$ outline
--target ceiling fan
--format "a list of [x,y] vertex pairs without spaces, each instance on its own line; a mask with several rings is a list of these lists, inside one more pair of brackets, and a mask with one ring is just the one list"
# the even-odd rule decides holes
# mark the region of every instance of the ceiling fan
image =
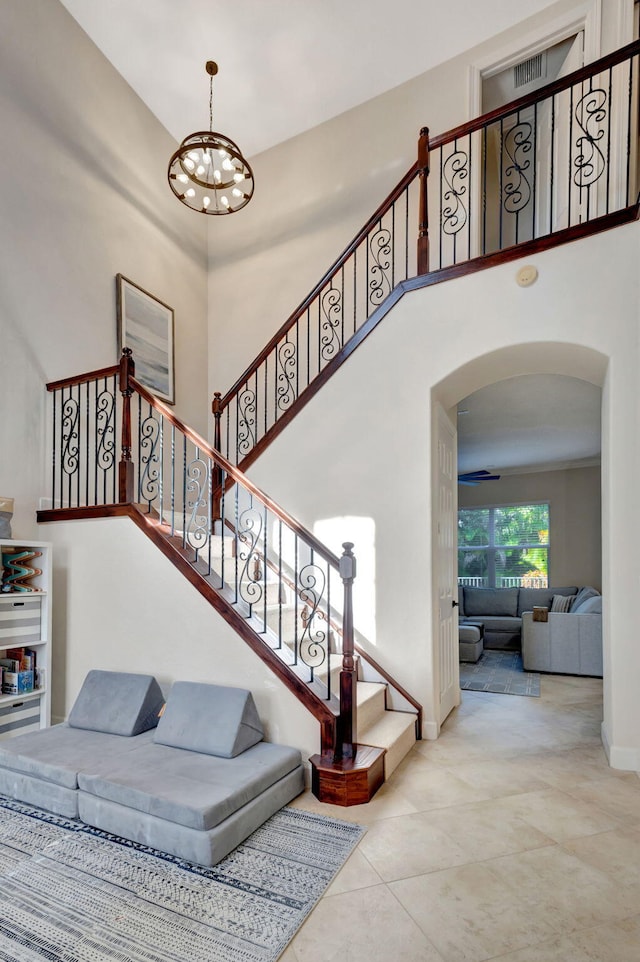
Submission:
[[458,482],[460,485],[473,486],[477,486],[481,481],[500,480],[500,475],[494,475],[486,470],[481,470],[460,474],[458,476]]

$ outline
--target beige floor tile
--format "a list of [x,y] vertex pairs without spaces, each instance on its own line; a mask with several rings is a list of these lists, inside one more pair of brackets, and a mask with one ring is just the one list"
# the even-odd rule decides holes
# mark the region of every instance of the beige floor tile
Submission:
[[633,774],[628,774],[624,777],[605,781],[598,779],[582,783],[571,790],[571,795],[575,798],[596,806],[609,815],[623,820],[628,824],[640,827],[640,780]]
[[389,962],[396,959],[405,962],[445,962],[419,927],[384,885],[323,898],[290,945],[298,962]]
[[484,860],[552,845],[554,841],[542,831],[528,823],[493,799],[464,806],[460,806],[430,813],[429,822],[432,827],[446,834],[458,844],[467,862]]
[[489,798],[489,793],[461,778],[447,768],[432,766],[425,757],[417,757],[411,769],[398,772],[393,783],[395,789],[412,803],[416,811],[425,811]]
[[640,831],[625,828],[565,842],[562,849],[578,857],[582,861],[607,874],[614,883],[622,885],[640,885]]
[[557,935],[606,923],[617,922],[636,914],[640,905],[640,885],[623,886],[614,882],[607,874],[587,864],[559,846],[552,846],[494,860],[490,863],[493,872],[517,894],[518,904],[535,907],[555,930]]
[[485,797],[493,798],[548,789],[550,784],[541,777],[537,767],[517,758],[494,759],[460,765],[450,768],[451,773],[484,794]]
[[595,834],[620,827],[619,820],[606,814],[595,805],[574,797],[566,793],[551,789],[547,791],[523,794],[502,799],[495,803],[500,813],[510,811],[555,841],[560,842],[576,837]]
[[443,868],[462,864],[470,860],[456,840],[445,832],[432,826],[428,812],[380,821],[371,826],[366,836],[361,842],[359,848],[380,876],[386,881],[432,872]]
[[356,848],[327,891],[327,896],[343,893],[380,884],[382,880],[373,867],[360,850]]
[[510,882],[495,874],[491,861],[449,869],[439,872],[390,883],[389,887],[419,925],[447,962],[479,962],[553,937],[557,932],[547,919],[544,910],[515,896],[517,890]]
[[640,940],[637,933],[625,931],[621,925],[605,925],[574,933],[549,942],[541,943],[519,951],[500,956],[499,962],[640,962]]

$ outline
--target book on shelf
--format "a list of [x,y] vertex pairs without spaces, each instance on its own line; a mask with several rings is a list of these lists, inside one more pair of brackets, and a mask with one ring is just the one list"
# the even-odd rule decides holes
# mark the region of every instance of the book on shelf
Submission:
[[34,689],[37,690],[44,689],[46,684],[46,669],[43,667],[36,667],[34,671]]
[[19,662],[19,670],[24,671],[34,671],[36,666],[36,651],[27,647],[19,647],[5,650],[5,657]]
[[7,671],[16,672],[20,671],[20,661],[21,660],[7,657],[0,658],[0,666]]
[[9,671],[4,668],[2,682],[2,693],[11,695],[29,693],[34,690],[34,673],[32,670],[28,671]]

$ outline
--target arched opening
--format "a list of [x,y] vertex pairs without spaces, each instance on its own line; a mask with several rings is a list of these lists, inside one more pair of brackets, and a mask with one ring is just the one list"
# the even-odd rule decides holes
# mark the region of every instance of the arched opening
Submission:
[[[481,356],[453,371],[432,390],[433,416],[433,539],[434,683],[440,725],[459,702],[458,611],[455,605],[459,591],[469,593],[465,587],[458,589],[457,527],[459,502],[486,521],[502,514],[506,506],[553,503],[549,510],[556,529],[557,549],[554,568],[553,529],[548,550],[536,552],[542,556],[538,578],[541,588],[548,572],[551,581],[544,586],[596,581],[598,589],[606,578],[601,576],[599,445],[592,436],[588,459],[587,446],[567,445],[565,458],[558,457],[562,446],[562,424],[579,421],[579,411],[566,412],[558,407],[554,418],[553,393],[559,406],[573,396],[575,405],[588,404],[600,420],[600,395],[606,384],[607,357],[595,350],[568,343],[527,343],[506,347]],[[462,470],[484,468],[502,478],[468,490],[460,499],[457,479],[442,473],[443,436],[450,430],[455,437],[461,400],[481,398],[482,420],[487,442],[487,462],[482,465],[466,458]],[[517,563],[509,570],[509,557],[521,560],[523,551],[495,549],[493,542],[484,555],[489,560],[470,588],[511,589],[517,594],[523,582]],[[574,503],[576,495],[570,492],[570,505],[566,499],[566,487],[584,494],[586,511],[593,509],[597,498],[597,514],[588,531],[578,531],[575,526],[581,507]],[[548,394],[538,411],[517,412],[518,390],[531,393],[535,385]],[[509,634],[505,618],[504,635],[494,625],[486,647],[520,650],[520,634]],[[507,446],[499,444],[501,423],[510,434]],[[528,439],[523,438],[518,452],[518,426],[526,424]],[[584,539],[600,557],[585,559]],[[572,569],[571,551],[579,555]],[[470,433],[465,424],[466,442]]]

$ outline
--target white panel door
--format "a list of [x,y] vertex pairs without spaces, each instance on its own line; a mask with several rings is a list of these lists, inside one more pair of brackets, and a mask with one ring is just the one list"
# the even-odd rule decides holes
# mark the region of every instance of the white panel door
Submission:
[[453,708],[460,704],[459,669],[458,613],[454,603],[457,598],[457,435],[444,410],[438,405],[436,415],[436,427],[437,457],[435,485],[437,498],[435,552],[434,566],[437,610],[437,691],[439,695],[439,710],[438,718],[440,726]]

